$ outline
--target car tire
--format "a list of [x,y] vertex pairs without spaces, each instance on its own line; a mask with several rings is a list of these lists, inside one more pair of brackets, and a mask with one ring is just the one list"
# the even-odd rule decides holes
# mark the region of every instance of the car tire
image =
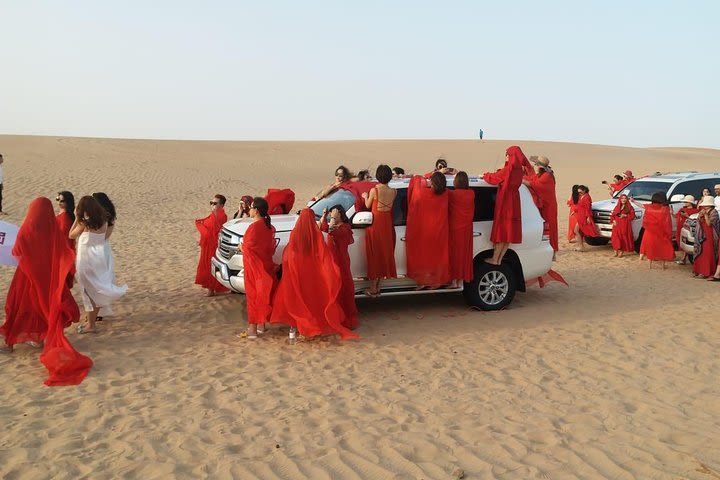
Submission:
[[609,239],[605,237],[585,237],[584,242],[591,246],[602,246],[607,245],[610,239]]
[[474,275],[474,279],[470,282],[464,284],[464,289],[463,293],[468,304],[469,305],[486,311],[502,309],[511,303],[516,293],[516,280],[515,275],[511,267],[505,263],[496,266],[487,263],[482,260],[475,262]]

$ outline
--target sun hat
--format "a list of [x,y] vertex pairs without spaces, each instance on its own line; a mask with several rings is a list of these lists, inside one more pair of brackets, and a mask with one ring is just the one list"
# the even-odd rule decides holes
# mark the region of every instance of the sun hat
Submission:
[[715,197],[710,196],[707,196],[703,197],[698,205],[698,207],[715,207],[714,198]]
[[696,201],[693,195],[685,195],[682,200],[682,202],[687,203],[696,203]]
[[714,189],[720,189],[720,184],[716,184],[715,186],[714,184]]
[[632,177],[633,175],[632,171],[628,170],[626,170],[623,174],[628,177]]
[[530,159],[533,163],[542,167],[545,168],[549,166],[549,160],[547,157],[543,156],[539,156],[535,157],[531,157]]

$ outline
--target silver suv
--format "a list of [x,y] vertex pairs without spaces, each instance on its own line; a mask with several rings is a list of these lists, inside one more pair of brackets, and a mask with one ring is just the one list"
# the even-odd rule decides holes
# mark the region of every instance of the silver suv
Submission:
[[[620,195],[624,193],[639,203],[649,203],[653,194],[657,192],[662,192],[670,202],[673,213],[673,230],[675,232],[674,215],[682,206],[682,202],[677,200],[678,195],[692,195],[696,198],[700,198],[704,188],[708,188],[712,193],[714,185],[720,183],[720,172],[700,173],[694,171],[673,173],[657,174],[640,178],[628,185],[622,190],[615,193],[611,199],[593,202],[592,207],[593,217],[600,233],[600,237],[589,237],[585,239],[589,245],[604,245],[609,242],[612,232],[612,223],[610,217]],[[632,224],[636,250],[638,252],[643,235],[642,222],[643,212],[636,208],[636,217]]]

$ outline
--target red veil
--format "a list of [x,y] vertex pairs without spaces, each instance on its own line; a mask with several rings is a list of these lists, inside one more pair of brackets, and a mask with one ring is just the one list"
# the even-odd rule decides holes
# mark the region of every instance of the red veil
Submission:
[[248,323],[261,325],[270,319],[271,309],[271,298],[276,285],[275,265],[272,258],[276,248],[275,239],[275,227],[268,227],[263,220],[256,220],[248,228],[242,240],[242,246],[244,277],[244,283],[247,305]]
[[66,240],[57,225],[50,200],[41,196],[30,203],[27,215],[19,231],[13,253],[18,257],[18,270],[32,280],[32,288],[27,291],[25,302],[34,304],[46,318],[48,328],[43,352],[39,358],[49,371],[49,377],[44,383],[51,386],[79,384],[86,376],[93,364],[91,359],[77,352],[64,336],[63,305],[67,300],[65,281],[74,264],[75,257]]
[[503,168],[494,173],[485,173],[482,178],[489,184],[498,185],[494,214],[494,220],[491,232],[491,242],[496,243],[522,243],[522,226],[519,188],[522,183],[523,175],[529,163],[519,146],[510,146],[506,152],[509,157]]
[[265,199],[268,203],[268,213],[271,215],[282,214],[286,214],[291,211],[295,201],[295,194],[293,190],[289,189],[281,189],[269,188],[265,197]]
[[195,283],[205,288],[219,292],[227,292],[228,290],[214,278],[211,272],[211,260],[214,255],[218,245],[218,236],[223,226],[227,221],[227,216],[224,209],[218,209],[202,219],[196,219],[195,224],[197,229],[200,233],[200,245],[201,251],[196,273]]
[[644,233],[639,254],[643,254],[650,260],[657,260],[668,261],[674,259],[674,249],[672,243],[672,226],[669,207],[665,205],[652,203],[644,206],[645,210],[643,217],[643,223]]
[[333,260],[332,255],[315,220],[314,212],[307,208],[302,210],[299,218],[290,235],[289,241],[283,253],[282,268],[282,277],[275,294],[271,319],[271,323],[282,323],[297,327],[300,334],[306,336],[314,336],[326,334],[339,334],[343,339],[358,338],[356,334],[344,326],[345,315],[339,301],[341,282],[340,272]]
[[[635,212],[634,208],[630,203],[627,195],[624,194],[619,196],[617,204],[611,214],[611,221],[615,222],[612,230],[611,241],[613,250],[627,252],[634,252],[634,240],[632,226],[632,222],[635,217]],[[628,199],[624,209],[622,209],[622,198]],[[624,217],[620,217],[621,214],[627,215]]]
[[432,188],[427,185],[427,180],[421,176],[416,175],[411,179],[408,189],[408,207],[406,233],[407,276],[413,279],[418,285],[437,287],[449,281],[450,277],[448,244],[449,240],[448,219],[448,190],[439,195],[435,194]]

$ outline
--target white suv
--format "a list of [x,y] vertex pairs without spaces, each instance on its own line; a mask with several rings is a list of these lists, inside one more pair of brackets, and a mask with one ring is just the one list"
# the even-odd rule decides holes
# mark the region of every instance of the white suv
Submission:
[[[457,289],[415,290],[417,284],[406,275],[405,229],[407,210],[407,191],[410,178],[393,180],[389,184],[397,193],[392,212],[396,236],[395,258],[398,278],[385,280],[381,284],[382,296],[415,294],[463,292],[468,304],[486,310],[498,310],[508,305],[513,300],[516,290],[525,291],[525,282],[547,274],[551,268],[553,253],[548,236],[544,234],[545,225],[528,189],[523,184],[520,188],[523,240],[521,244],[512,244],[500,266],[490,265],[482,260],[492,255],[493,244],[490,240],[497,187],[488,184],[478,177],[470,177],[470,187],[475,193],[474,240],[474,280]],[[366,277],[365,230],[372,222],[372,212],[356,212],[354,206],[357,199],[353,193],[347,190],[338,190],[327,197],[309,205],[319,219],[323,209],[337,204],[344,205],[351,222],[355,241],[349,248],[352,274],[355,281],[356,296],[362,296],[362,291],[371,285]],[[242,255],[236,251],[251,221],[247,219],[227,221],[219,236],[219,246],[212,261],[211,270],[215,278],[225,286],[239,293],[244,293]],[[277,247],[273,258],[276,263],[281,263],[282,253],[298,217],[296,214],[271,216],[276,232]],[[454,176],[447,176],[447,185],[452,188]]]
[[[593,217],[600,233],[600,237],[589,237],[585,239],[589,245],[606,245],[610,239],[612,232],[612,223],[610,217],[620,195],[625,194],[640,203],[649,203],[653,194],[657,192],[663,193],[670,202],[673,213],[673,233],[676,229],[674,215],[683,206],[680,198],[686,195],[692,195],[698,200],[704,188],[709,188],[712,193],[714,185],[720,183],[720,173],[700,173],[694,171],[676,173],[658,174],[640,178],[625,187],[620,191],[615,193],[611,199],[593,202],[592,207]],[[636,208],[636,217],[633,221],[632,225],[636,248],[638,252],[644,231],[642,227],[642,216],[644,212]]]

